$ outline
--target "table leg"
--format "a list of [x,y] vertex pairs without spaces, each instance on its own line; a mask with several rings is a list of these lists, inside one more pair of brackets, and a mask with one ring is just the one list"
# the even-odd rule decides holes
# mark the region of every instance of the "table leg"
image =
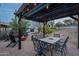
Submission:
[[51,57],[53,54],[52,45],[50,45],[49,48],[49,53]]

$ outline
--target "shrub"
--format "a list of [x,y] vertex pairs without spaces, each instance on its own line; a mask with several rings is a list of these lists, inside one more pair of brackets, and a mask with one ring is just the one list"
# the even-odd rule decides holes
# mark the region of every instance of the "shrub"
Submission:
[[[47,25],[45,25],[45,34],[49,34],[55,31],[57,29],[55,28],[51,28]],[[39,30],[41,32],[43,32],[43,27],[40,27]]]

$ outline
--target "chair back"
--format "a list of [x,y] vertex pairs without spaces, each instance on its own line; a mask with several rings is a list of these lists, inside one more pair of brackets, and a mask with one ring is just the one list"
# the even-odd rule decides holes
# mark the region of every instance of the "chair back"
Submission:
[[69,37],[68,35],[66,39],[64,42],[63,46],[61,47],[65,47],[68,41]]
[[9,39],[10,37],[11,42],[15,43],[16,42],[15,38],[13,34],[9,34]]
[[60,38],[60,34],[54,34],[54,37],[56,37]]
[[36,37],[32,35],[31,39],[34,45],[34,49],[37,50],[40,46],[40,42]]

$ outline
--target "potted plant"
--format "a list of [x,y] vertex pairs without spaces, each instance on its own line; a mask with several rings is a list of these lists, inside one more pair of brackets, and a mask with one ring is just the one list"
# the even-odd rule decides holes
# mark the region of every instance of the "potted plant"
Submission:
[[29,24],[28,26],[28,21],[24,20],[22,21],[20,22],[22,22],[21,25],[22,25],[21,28],[21,33],[22,35],[21,40],[24,41],[28,38],[28,28]]
[[[21,21],[20,25],[21,24],[20,28],[21,26],[21,35],[22,35],[21,39],[22,41],[26,40],[27,36],[28,38],[28,32],[27,34],[28,28],[29,26],[28,21],[23,18],[22,17]],[[18,34],[18,29],[19,25],[18,22],[18,18],[15,16],[16,17],[12,18],[12,22],[9,23],[11,24],[9,24],[13,31],[14,29]]]
[[27,40],[28,36],[28,35],[27,31],[26,33],[22,35],[21,40],[22,41],[23,41]]

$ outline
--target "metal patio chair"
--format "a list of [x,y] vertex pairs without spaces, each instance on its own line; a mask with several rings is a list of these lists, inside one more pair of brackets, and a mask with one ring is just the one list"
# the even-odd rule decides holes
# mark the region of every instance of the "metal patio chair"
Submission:
[[64,42],[62,42],[60,41],[55,44],[55,50],[58,54],[59,52],[61,56],[68,54],[67,53],[67,45],[66,45],[68,41],[69,37],[68,35],[66,39]]
[[46,56],[46,51],[47,53],[49,49],[48,48],[48,44],[39,40],[36,36],[37,35],[32,35],[31,39],[34,45],[34,50],[37,52],[36,55]]
[[34,36],[32,35],[31,39],[34,45],[34,50],[36,51],[36,55],[35,53],[36,57],[38,55],[42,55],[42,50],[40,44],[40,42],[37,37],[36,38],[34,34]]
[[[6,47],[9,47],[11,44],[13,48],[17,44],[17,42],[14,35],[13,35],[14,32],[10,32],[10,34],[9,34],[10,43]],[[13,45],[12,44],[13,44]]]
[[45,56],[49,54],[51,45],[45,42],[41,41],[41,44],[40,45],[42,50],[42,54]]

